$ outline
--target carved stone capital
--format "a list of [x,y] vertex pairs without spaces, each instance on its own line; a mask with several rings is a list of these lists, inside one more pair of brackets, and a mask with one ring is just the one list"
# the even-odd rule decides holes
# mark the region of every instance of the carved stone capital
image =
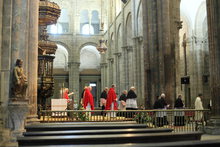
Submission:
[[121,52],[117,52],[113,54],[116,56],[119,57],[123,54]]
[[112,63],[114,62],[114,58],[108,58],[109,62]]
[[107,67],[107,63],[100,63],[100,67],[102,68]]
[[142,42],[143,40],[143,36],[137,36],[132,39],[139,41],[137,42]]
[[133,46],[126,46],[122,47],[122,49],[129,51],[133,51]]
[[68,62],[68,66],[70,67],[73,66],[78,66],[79,67],[80,66],[80,62],[79,62],[71,61],[73,62]]

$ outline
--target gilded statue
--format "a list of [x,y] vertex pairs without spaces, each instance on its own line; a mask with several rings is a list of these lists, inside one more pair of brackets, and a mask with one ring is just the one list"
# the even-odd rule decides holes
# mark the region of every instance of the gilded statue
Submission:
[[27,82],[27,78],[24,73],[23,70],[22,66],[23,64],[23,60],[19,59],[17,59],[16,62],[16,64],[13,70],[12,85],[12,96],[15,98],[24,99],[26,95],[26,90],[28,85]]

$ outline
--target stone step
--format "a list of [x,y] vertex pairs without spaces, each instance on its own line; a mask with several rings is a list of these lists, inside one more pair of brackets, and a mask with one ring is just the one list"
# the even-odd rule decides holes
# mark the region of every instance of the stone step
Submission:
[[92,130],[109,129],[126,129],[143,128],[147,128],[147,125],[143,124],[123,124],[111,125],[107,124],[107,125],[102,124],[94,125],[96,124],[90,125],[73,125],[67,124],[69,125],[61,124],[54,125],[56,124],[52,125],[29,125],[25,127],[25,128],[27,132],[40,131],[54,131],[71,130]]
[[18,140],[19,146],[27,145],[31,146],[32,145],[81,145],[79,144],[84,145],[89,144],[87,145],[102,144],[114,144],[135,143],[144,143],[165,142],[183,141],[196,140],[200,140],[202,133],[200,132],[190,132],[186,133],[148,133],[128,134],[123,134],[103,135],[79,135],[59,136],[36,136],[22,137],[18,137]]
[[167,128],[153,129],[148,129],[142,128],[140,129],[113,129],[95,130],[78,130],[74,131],[70,130],[60,131],[43,131],[25,132],[22,134],[25,136],[56,136],[73,135],[92,135],[109,134],[124,134],[141,133],[158,133],[167,132],[171,132],[174,130],[172,129]]

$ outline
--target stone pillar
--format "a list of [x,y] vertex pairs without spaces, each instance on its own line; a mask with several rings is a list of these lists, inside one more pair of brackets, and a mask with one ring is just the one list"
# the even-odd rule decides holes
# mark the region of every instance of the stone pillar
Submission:
[[29,107],[30,107],[28,119],[28,123],[35,122],[37,122],[38,121],[37,116],[37,88],[38,70],[38,25],[39,7],[39,1],[35,1],[37,0],[33,1],[29,1],[29,29],[28,52],[28,87],[27,92],[29,100]]
[[[0,29],[1,34],[0,32],[1,40],[0,38],[1,43],[0,52],[0,98],[0,146],[4,146],[9,142],[10,142],[11,135],[10,137],[10,131],[7,125],[8,112],[7,110],[9,95],[10,76],[11,50],[11,39],[12,13],[12,0],[1,0],[0,5],[1,6],[0,11],[2,17]],[[1,35],[5,34],[2,36]]]
[[128,76],[127,74],[128,78],[128,91],[132,85],[133,87],[134,85],[134,68],[135,70],[134,65],[134,59],[133,52],[134,54],[133,49],[133,47],[131,46],[127,46],[126,50],[127,48],[127,61],[126,59],[127,63],[127,68]]
[[69,74],[69,90],[70,92],[74,92],[74,104],[78,104],[79,100],[79,86],[80,88],[79,83],[79,69],[80,63],[78,62],[69,62],[69,69],[70,67]]
[[115,54],[114,52],[115,58],[115,63],[116,69],[115,67],[116,79],[116,83],[115,83],[117,87],[117,89],[116,90],[119,95],[121,94],[122,90],[120,84],[121,86],[120,79],[120,73],[121,75],[120,70],[119,62],[121,55],[121,53],[120,52],[116,52]]
[[143,48],[141,44],[142,44],[143,38],[142,36],[138,36],[134,38],[133,38],[136,50],[135,48],[136,55],[135,56],[136,62],[135,60],[136,64],[135,62],[136,68],[134,70],[135,79],[134,82],[135,80],[134,86],[136,87],[136,91],[138,98],[137,103],[138,101],[138,105],[143,105],[144,103],[144,97],[143,92],[144,94],[143,84],[144,86],[143,79],[144,75],[142,74],[144,73],[143,70],[143,58],[144,60],[143,55]]
[[125,47],[122,47],[123,51],[123,74],[124,72],[123,77],[124,77],[123,80],[123,84],[122,82],[123,86],[123,89],[128,89],[129,87],[129,83],[128,68],[128,53],[127,46],[123,46]]
[[210,62],[210,73],[211,87],[212,107],[212,113],[211,118],[208,123],[208,125],[205,129],[207,133],[214,134],[220,134],[220,83],[219,85],[220,77],[220,13],[219,9],[220,5],[220,1],[218,0],[207,0],[207,7],[208,27],[209,42]]
[[[112,84],[115,84],[115,83],[112,83],[115,81],[113,79],[114,75],[113,77],[114,71],[113,65],[114,61],[114,58],[110,57],[112,58],[108,58],[108,65],[109,69],[108,67],[109,78],[108,76],[109,80],[109,83],[108,83],[110,87]],[[116,86],[117,86],[118,85],[116,85]]]
[[24,0],[15,0],[13,1],[12,18],[12,41],[11,45],[12,51],[12,56],[11,61],[12,67],[13,69],[16,59],[21,58],[24,62],[23,64],[24,72],[27,72],[28,64],[27,46],[28,42],[28,34],[29,18],[29,8],[28,1]]
[[171,0],[173,1],[167,0],[146,0],[142,1],[143,15],[143,36],[144,56],[145,56],[144,60],[145,76],[144,74],[145,80],[144,79],[145,87],[145,104],[147,108],[152,107],[156,96],[162,94],[160,93],[165,93],[166,95],[167,102],[172,105],[176,95],[175,92],[175,50],[179,47],[177,42],[174,37],[179,31],[177,27],[174,28],[175,21],[179,21],[178,12],[176,15],[174,12],[175,9],[179,10],[177,5],[181,4],[179,0]]
[[107,81],[106,83],[107,79],[106,81],[107,76],[106,73],[107,67],[107,63],[104,63],[104,62],[100,64],[101,72],[101,87],[102,91],[106,86],[107,88]]

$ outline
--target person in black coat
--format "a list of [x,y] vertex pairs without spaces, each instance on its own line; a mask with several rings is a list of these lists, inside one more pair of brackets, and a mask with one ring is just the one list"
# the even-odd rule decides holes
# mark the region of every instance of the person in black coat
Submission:
[[127,90],[124,90],[122,94],[119,99],[120,104],[119,105],[119,109],[122,110],[126,110],[126,102],[127,94]]
[[[177,126],[184,126],[185,124],[184,112],[179,111],[175,111],[177,112],[174,112],[174,125]],[[182,100],[182,96],[180,95],[179,95],[175,102],[174,108],[177,109],[183,109],[184,105]]]
[[[108,90],[108,87],[105,87],[105,88],[101,94],[100,99],[100,106],[102,107],[102,111],[103,110],[105,110],[106,102]],[[103,111],[101,113],[101,115],[103,115]]]
[[[159,127],[163,127],[161,126],[166,125],[168,124],[167,117],[167,112],[159,111],[160,112],[156,112],[156,123],[153,123]],[[157,99],[154,104],[154,109],[166,109],[168,106],[169,108],[169,106],[166,101],[165,99],[165,95],[163,92],[160,97],[158,96],[157,95]]]
[[[138,109],[137,104],[137,100],[136,102],[137,96],[135,92],[135,87],[131,87],[129,91],[128,92],[126,99],[126,110],[137,110]],[[131,118],[129,117],[133,118],[133,117],[135,113],[133,112],[128,112],[127,115],[127,117]]]

